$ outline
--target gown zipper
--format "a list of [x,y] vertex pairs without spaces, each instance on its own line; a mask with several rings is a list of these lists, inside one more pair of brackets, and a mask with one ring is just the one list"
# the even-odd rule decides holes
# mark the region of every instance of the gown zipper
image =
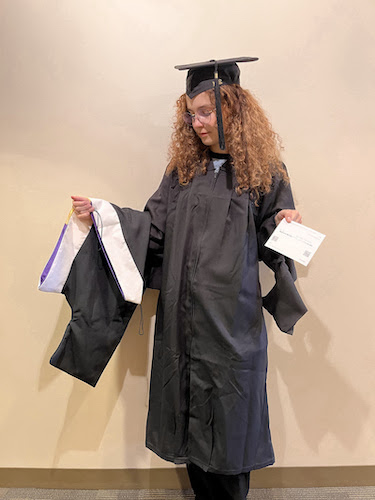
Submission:
[[212,195],[215,189],[218,177],[220,173],[220,169],[216,172],[214,172],[213,181],[211,184],[210,196],[207,202],[205,212],[203,229],[201,234],[199,240],[197,248],[197,253],[194,264],[191,274],[190,285],[191,309],[191,321],[190,325],[191,329],[190,350],[189,357],[188,382],[189,398],[189,403],[188,416],[189,414],[187,429],[187,453],[189,448],[189,431],[190,409],[191,394],[190,387],[191,355],[191,347],[193,338],[194,312],[194,304],[193,293],[194,281],[197,268],[201,251],[202,241],[206,231],[209,210],[212,199]]

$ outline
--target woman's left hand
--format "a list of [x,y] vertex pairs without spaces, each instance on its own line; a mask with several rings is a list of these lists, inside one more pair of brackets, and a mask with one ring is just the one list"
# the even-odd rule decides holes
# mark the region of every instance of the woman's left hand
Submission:
[[294,222],[301,223],[302,221],[302,217],[300,213],[296,210],[289,209],[285,209],[278,212],[275,216],[275,222],[277,226],[284,218],[285,218],[288,223],[292,222],[290,221],[296,221]]

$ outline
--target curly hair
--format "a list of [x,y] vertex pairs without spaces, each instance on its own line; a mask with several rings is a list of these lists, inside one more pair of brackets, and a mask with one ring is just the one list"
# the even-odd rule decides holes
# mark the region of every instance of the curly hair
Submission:
[[[261,195],[268,193],[271,189],[274,176],[279,176],[287,183],[289,179],[280,157],[282,148],[281,141],[278,135],[273,131],[272,127],[261,106],[252,94],[238,85],[225,85],[220,88],[226,147],[231,158],[231,162],[234,169],[237,183],[236,190],[239,194],[247,190],[251,193],[256,202]],[[167,175],[176,170],[180,184],[185,185],[189,183],[195,175],[205,173],[210,159],[210,148],[204,145],[191,126],[187,125],[182,118],[187,109],[185,93],[176,101],[176,114],[173,129],[172,138],[169,148],[169,164],[167,168]],[[215,103],[214,90],[209,90],[211,102]]]

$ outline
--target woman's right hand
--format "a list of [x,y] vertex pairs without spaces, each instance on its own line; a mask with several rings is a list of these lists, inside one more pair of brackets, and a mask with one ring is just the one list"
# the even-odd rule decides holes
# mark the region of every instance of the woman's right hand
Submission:
[[84,222],[92,224],[92,220],[90,215],[94,210],[94,209],[89,198],[80,196],[71,196],[72,200],[73,200],[72,205],[74,211],[79,219]]

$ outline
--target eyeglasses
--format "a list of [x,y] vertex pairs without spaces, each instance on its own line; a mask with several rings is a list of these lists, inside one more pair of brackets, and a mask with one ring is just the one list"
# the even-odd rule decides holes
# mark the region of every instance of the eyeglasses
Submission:
[[201,124],[206,124],[210,121],[211,115],[214,111],[212,108],[212,110],[202,109],[203,110],[199,110],[195,113],[185,112],[183,115],[183,119],[185,123],[191,126],[192,126],[193,123],[195,119],[198,119]]

